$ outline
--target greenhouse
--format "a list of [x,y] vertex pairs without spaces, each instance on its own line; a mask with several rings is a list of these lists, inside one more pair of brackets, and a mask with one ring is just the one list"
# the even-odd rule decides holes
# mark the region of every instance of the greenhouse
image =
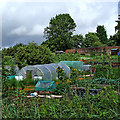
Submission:
[[52,81],[54,79],[58,79],[58,75],[57,74],[56,69],[59,65],[65,72],[67,77],[70,77],[70,68],[66,65],[62,63],[52,63],[50,64],[36,65],[32,65],[23,67],[17,74],[17,76],[23,76],[24,80],[25,79],[29,78],[42,80],[47,81]]

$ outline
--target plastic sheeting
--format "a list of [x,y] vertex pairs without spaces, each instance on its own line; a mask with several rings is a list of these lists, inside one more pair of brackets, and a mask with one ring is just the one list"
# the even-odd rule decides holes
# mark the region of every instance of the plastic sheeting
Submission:
[[42,80],[47,81],[52,81],[53,79],[57,79],[57,75],[58,77],[56,70],[56,69],[59,65],[65,72],[67,77],[70,77],[70,68],[66,65],[62,63],[52,63],[50,64],[36,65],[30,66],[26,66],[21,69],[17,74],[19,76],[23,76],[23,78],[26,78],[27,69],[28,70],[32,71],[32,76],[33,80],[35,76],[35,79],[37,77],[38,78],[42,78]]

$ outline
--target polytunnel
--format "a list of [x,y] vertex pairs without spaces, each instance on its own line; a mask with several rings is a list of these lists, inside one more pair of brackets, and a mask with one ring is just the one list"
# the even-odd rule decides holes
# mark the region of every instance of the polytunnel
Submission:
[[56,69],[59,65],[65,72],[67,77],[70,77],[70,68],[66,65],[62,63],[53,63],[49,64],[37,65],[32,65],[23,67],[17,74],[19,76],[24,76],[22,77],[26,79],[29,72],[31,75],[32,79],[38,78],[39,79],[46,81],[52,81],[54,79],[58,79],[58,75],[56,71]]

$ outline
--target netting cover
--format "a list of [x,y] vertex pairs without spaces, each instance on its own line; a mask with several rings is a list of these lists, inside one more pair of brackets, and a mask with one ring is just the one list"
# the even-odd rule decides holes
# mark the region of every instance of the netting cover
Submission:
[[60,63],[63,63],[67,65],[68,67],[72,67],[79,70],[80,71],[84,70],[83,69],[83,61],[60,61]]
[[35,91],[52,91],[56,88],[56,84],[55,81],[38,81],[36,85],[35,86]]

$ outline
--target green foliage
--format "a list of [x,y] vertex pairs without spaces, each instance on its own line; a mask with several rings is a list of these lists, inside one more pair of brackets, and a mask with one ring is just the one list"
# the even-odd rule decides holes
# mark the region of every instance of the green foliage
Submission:
[[103,120],[107,118],[108,119],[119,119],[119,103],[118,98],[119,98],[118,94],[114,91],[113,91],[111,87],[105,87],[101,92],[96,95],[86,95],[85,97],[73,96],[73,99],[70,99],[68,95],[67,98],[65,94],[62,99],[49,99],[36,97],[31,99],[25,97],[27,93],[22,90],[20,91],[13,91],[12,95],[10,95],[14,97],[11,100],[9,96],[8,98],[2,100],[2,118],[11,118],[15,119],[15,118],[19,119],[18,118],[24,119],[22,118],[34,119],[38,119],[42,118],[49,119],[91,119],[103,119]]
[[6,96],[9,94],[5,91],[8,91],[9,87],[8,82],[10,80],[6,79],[9,73],[9,71],[8,70],[4,68],[3,63],[2,66],[2,73],[1,71],[2,75],[2,91],[5,92],[6,92],[5,95]]
[[120,21],[118,21],[117,24],[117,26],[115,26],[115,31],[120,32]]
[[29,45],[27,45],[19,44],[7,49],[3,49],[2,53],[3,55],[3,64],[6,65],[12,65],[10,66],[14,65],[14,62],[16,62],[16,64],[17,64],[19,68],[21,68],[27,65],[42,64],[44,64],[53,62],[54,54],[52,54],[50,50],[45,46],[41,46],[41,44],[39,47],[36,43],[29,43]]
[[36,85],[39,80],[37,78],[36,80],[30,79],[24,79],[20,82],[22,82],[24,86],[35,85]]
[[83,42],[84,40],[83,35],[79,34],[81,35],[73,35],[71,39],[72,39],[71,43],[72,41],[72,47],[70,48],[78,48],[83,47],[82,44],[83,46]]
[[107,44],[108,40],[106,30],[104,26],[105,25],[98,25],[97,28],[96,33],[97,31],[97,35],[99,39],[102,44]]
[[2,91],[4,94],[4,96],[8,96],[8,92],[7,92],[9,88],[8,82],[9,80],[5,78],[2,77]]
[[78,70],[77,70],[73,68],[71,68],[70,79],[72,85],[73,85],[77,82],[76,81],[78,78],[79,73]]
[[63,83],[67,81],[67,78],[65,73],[64,72],[63,68],[59,67],[57,67],[56,71],[58,74],[58,81],[59,81]]
[[[66,54],[56,54],[54,58],[54,62],[56,63],[62,61],[81,61],[79,60],[83,59],[83,56],[86,60],[87,58],[90,59],[90,57],[86,56],[85,58],[84,55],[78,54],[74,53],[76,54],[72,53],[68,53]],[[92,59],[92,58],[91,57],[91,59]]]
[[54,94],[59,95],[57,94],[63,95],[68,93],[69,91],[69,89],[70,83],[61,83],[57,84],[57,86],[54,90]]
[[100,47],[105,46],[99,41],[97,41],[93,43],[92,46],[95,47]]
[[7,84],[9,84],[9,88],[13,88],[14,89],[18,87],[18,81],[14,78],[12,78],[12,80],[11,78]]
[[[84,47],[90,47],[94,46],[95,48],[96,44],[95,43],[99,42],[101,44],[99,41],[99,39],[97,35],[95,34],[97,33],[93,33],[89,32],[89,33],[85,35],[85,38],[83,43]],[[99,45],[99,44],[98,43],[98,45]]]
[[[118,46],[120,45],[120,31],[119,31],[116,33],[111,37],[110,36],[110,40],[112,40],[113,44],[114,42],[113,46],[114,44]],[[111,46],[112,46],[112,45],[111,44]]]
[[[67,83],[66,81],[68,80],[64,75],[65,75],[63,69],[60,68],[58,69],[59,73],[59,79],[63,81],[59,84],[57,84],[57,86],[53,93],[57,95],[60,94],[64,97],[63,98],[57,99],[51,99],[35,97],[36,98],[26,98],[27,95],[30,95],[31,91],[28,93],[23,90],[19,91],[14,90],[14,91],[8,93],[8,97],[3,98],[2,103],[2,117],[6,119],[7,118],[21,118],[38,119],[42,118],[55,119],[101,119],[119,119],[118,117],[119,113],[118,108],[119,110],[119,95],[117,92],[118,88],[116,84],[112,80],[108,82],[107,80],[105,81],[101,81],[103,85],[104,86],[98,86],[97,83],[100,84],[98,81],[94,81],[94,85],[91,81],[91,77],[84,79],[77,80],[77,76],[81,75],[88,74],[87,72],[81,71],[77,74],[77,70],[72,69],[72,74],[70,79],[69,80],[71,81],[76,79],[75,86],[77,85],[80,87],[85,87],[86,92],[85,93],[83,97],[79,96],[76,93],[75,95],[71,93],[70,87],[71,83]],[[105,70],[103,73],[107,70],[109,70],[109,63],[107,66],[103,66],[104,62],[103,64],[99,65],[96,66],[97,69],[103,69],[99,71]],[[102,91],[98,92],[97,95],[89,94],[89,89],[102,89]],[[94,59],[98,59],[102,61],[107,60],[107,56],[95,56]],[[18,86],[20,85],[20,82],[24,85],[26,85],[30,84],[32,80],[28,81],[27,80],[19,81]],[[69,58],[74,57],[72,59],[77,55],[75,54],[68,54]],[[105,83],[110,85],[108,87],[104,87]],[[113,72],[116,71],[115,75],[119,74],[117,72],[119,71],[113,70]],[[116,56],[112,56],[113,59],[116,59]],[[77,57],[77,58],[81,59],[81,56]],[[62,58],[66,55],[61,55]]]
[[90,81],[93,83],[98,84],[107,84],[118,85],[118,80],[116,79],[111,79],[101,78],[97,78]]
[[[14,60],[12,57],[13,56],[4,56],[2,60],[2,66],[3,72],[8,71],[7,72],[7,75],[5,76],[10,75],[15,75],[16,73],[15,69]],[[9,66],[11,68],[9,70],[5,67]],[[4,74],[5,73],[3,73],[3,74]]]
[[53,56],[54,56],[49,49],[44,46],[39,46],[35,43],[29,43],[29,45],[19,47],[16,52],[15,57],[16,62],[20,68],[21,68],[27,65],[43,64],[45,64],[53,62]]
[[11,67],[10,71],[11,75],[15,75],[16,74],[15,67],[14,65],[11,65]]
[[70,48],[71,44],[71,35],[74,33],[72,33],[74,30],[76,26],[76,23],[75,25],[74,21],[69,14],[59,14],[52,18],[51,19],[49,23],[49,27],[46,27],[44,31],[45,36],[47,40],[48,41],[43,42],[42,45],[45,45],[50,48],[51,51],[57,51],[61,50],[65,51],[66,49]]
[[22,88],[22,91],[25,87],[25,85],[23,80],[20,80],[18,83],[18,87]]
[[15,46],[7,48],[8,49],[4,48],[2,51],[2,56],[4,59],[4,56],[12,56],[14,59],[17,48],[21,47],[22,46],[26,46],[21,43],[17,44],[15,45]]
[[7,65],[14,65],[14,58],[13,60],[12,56],[4,56],[2,60],[2,64]]
[[117,45],[116,40],[116,39],[115,35],[112,36],[111,34],[109,40],[107,44],[109,45],[107,46],[116,46]]

